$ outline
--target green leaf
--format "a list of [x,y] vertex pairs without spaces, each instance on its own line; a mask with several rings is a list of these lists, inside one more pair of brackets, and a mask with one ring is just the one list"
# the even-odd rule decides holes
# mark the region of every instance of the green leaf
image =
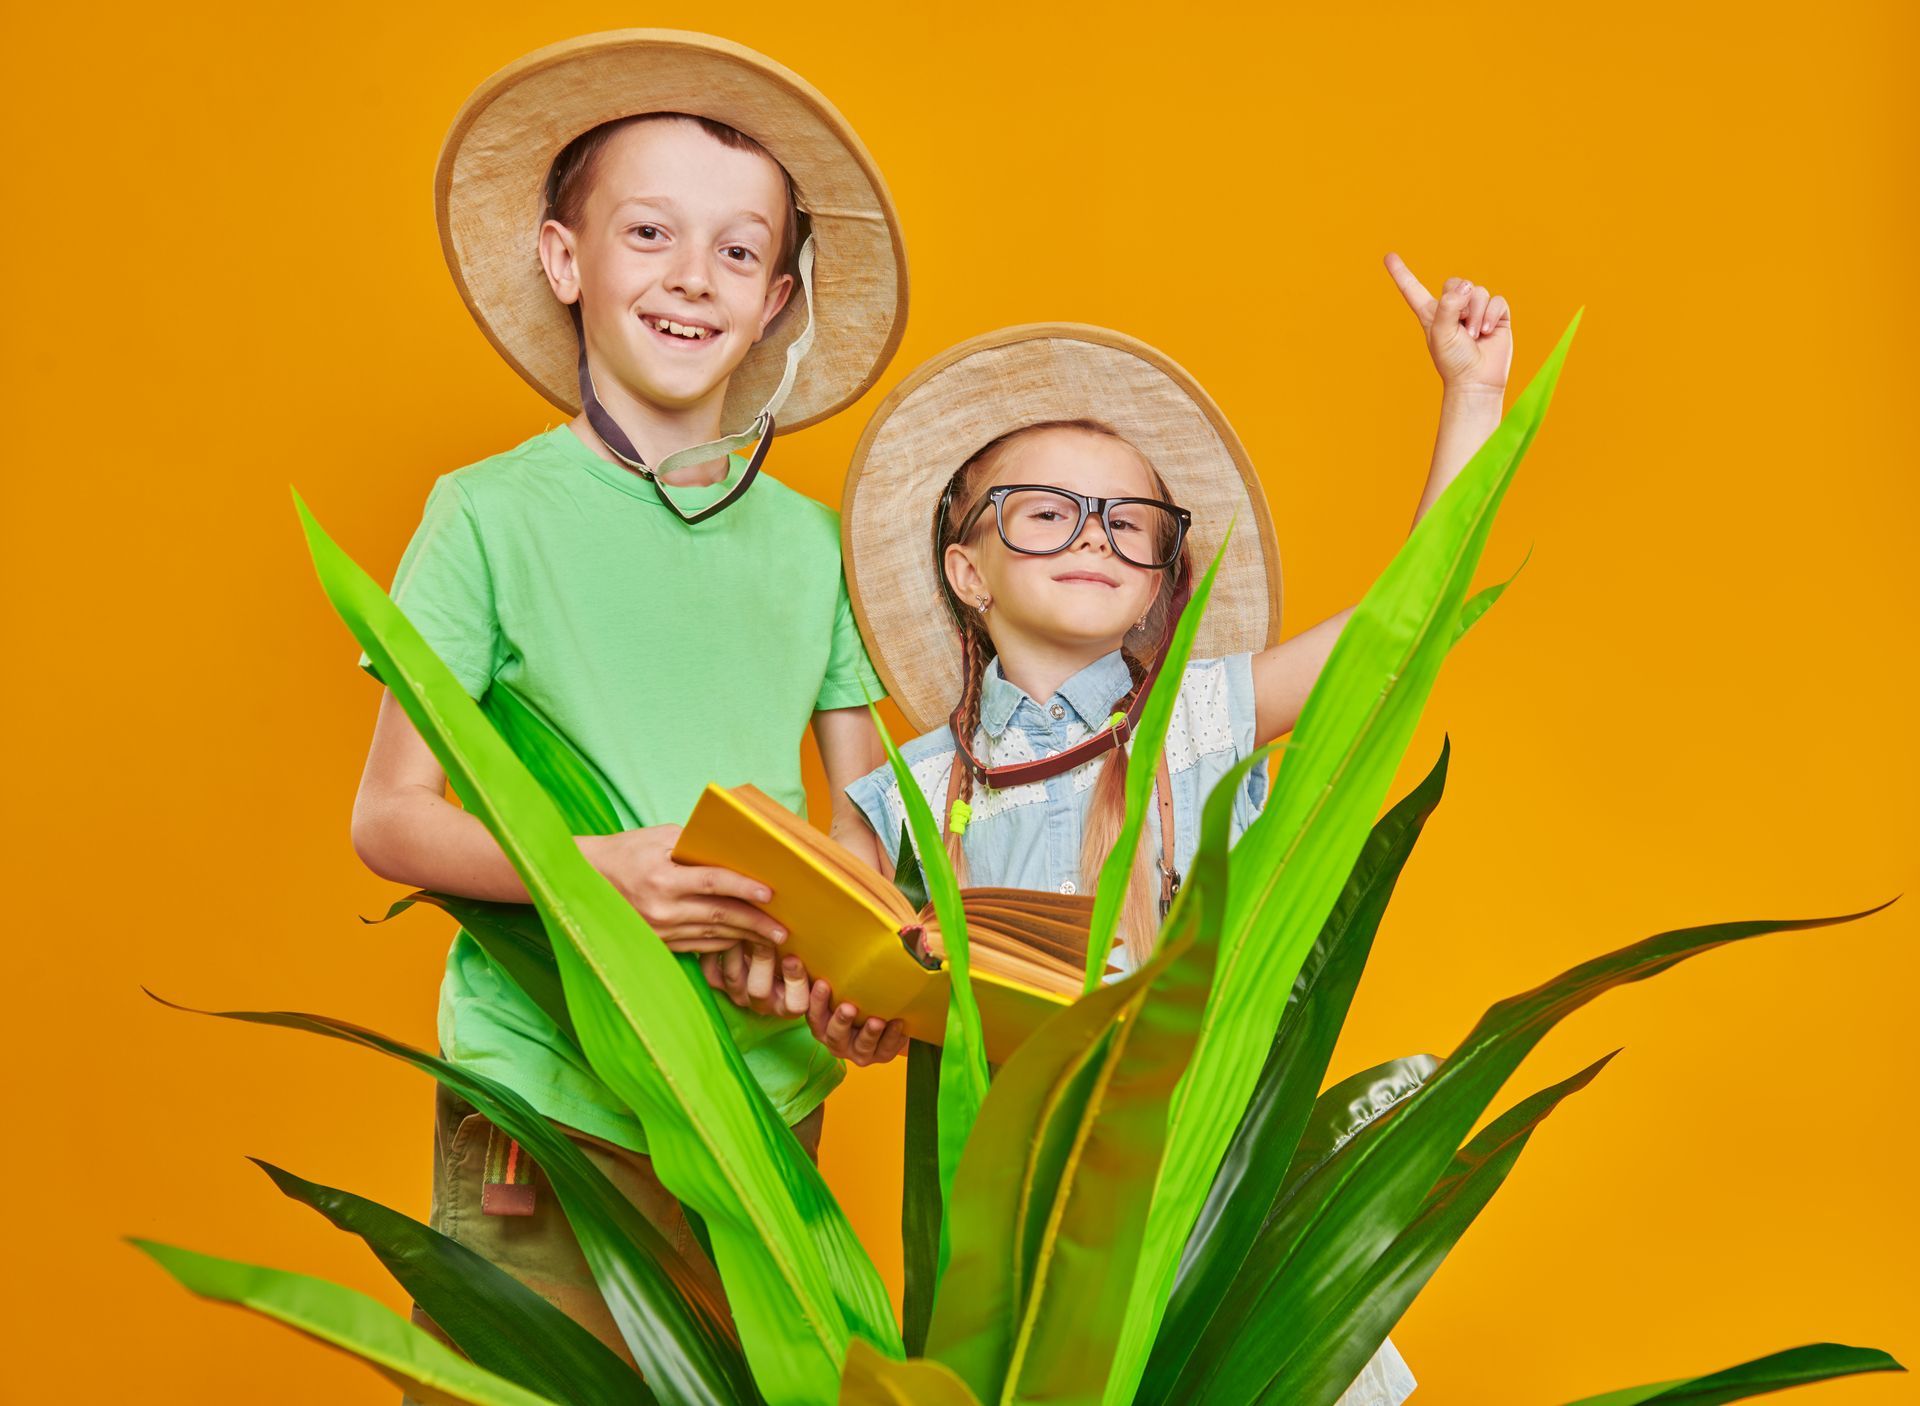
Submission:
[[903,820],[893,880],[894,885],[918,911],[930,902],[925,878],[913,847],[908,824]]
[[1339,1081],[1317,1099],[1266,1218],[1361,1131],[1386,1115],[1423,1087],[1441,1066],[1441,1060],[1425,1053],[1384,1062]]
[[838,1402],[840,1406],[979,1406],[978,1399],[956,1375],[939,1363],[924,1359],[891,1360],[857,1337],[850,1343]]
[[903,1343],[909,1358],[923,1355],[938,1280],[942,1209],[938,1162],[937,1104],[939,1095],[941,1046],[916,1040],[909,1042],[907,1056],[903,1156],[902,1232],[904,1280],[902,1316]]
[[1167,1150],[1150,1213],[1146,1244],[1106,1400],[1109,1406],[1131,1402],[1161,1320],[1184,1247],[1269,1050],[1295,976],[1359,854],[1449,648],[1472,575],[1503,495],[1540,423],[1578,323],[1578,316],[1504,419],[1426,515],[1349,619],[1299,717],[1265,808],[1232,850],[1229,911],[1214,989],[1197,1051],[1175,1099]]
[[[958,883],[941,837],[941,829],[912,774],[887,731],[876,707],[868,704],[903,801],[914,844],[920,855],[921,872],[930,891],[946,952],[950,984],[949,1010],[942,1039],[943,1053],[938,1065],[937,1162],[942,1207],[951,1208],[957,1169],[988,1090],[989,1076],[977,1003],[971,984],[969,945]],[[950,1257],[949,1214],[943,1214],[938,1224],[937,1278],[944,1275]]]
[[1215,787],[1207,802],[1192,875],[1169,918],[1167,934],[1146,967],[1051,1016],[1002,1066],[962,1163],[959,1187],[949,1208],[955,1253],[936,1300],[928,1351],[955,1370],[983,1400],[1093,1401],[1102,1389],[1139,1247],[1142,1216],[1164,1142],[1167,1106],[1197,1034],[1225,910],[1226,850],[1236,788],[1267,753],[1263,748],[1236,765]]
[[309,1182],[259,1159],[253,1159],[285,1195],[316,1210],[337,1227],[361,1238],[414,1301],[472,1362],[539,1395],[576,1406],[649,1406],[657,1399],[638,1374],[589,1331],[536,1292],[462,1244],[391,1209],[351,1193]]
[[724,1406],[755,1399],[755,1385],[742,1355],[728,1309],[710,1275],[686,1263],[665,1238],[568,1137],[515,1092],[467,1068],[447,1062],[370,1029],[327,1017],[294,1012],[198,1011],[153,997],[175,1010],[317,1034],[387,1054],[433,1076],[524,1146],[552,1185],[618,1327],[643,1376],[669,1401]]
[[1232,533],[1231,522],[1197,590],[1185,608],[1163,653],[1160,671],[1144,707],[1128,753],[1123,825],[1099,872],[1086,956],[1085,994],[1100,987],[1125,898],[1173,710],[1183,684],[1188,660],[1218,571]]
[[1445,745],[1429,775],[1377,823],[1297,977],[1252,1097],[1217,1172],[1183,1255],[1172,1297],[1137,1397],[1139,1406],[1172,1400],[1187,1357],[1232,1283],[1255,1236],[1275,1203],[1319,1090],[1388,901],[1414,845],[1443,792],[1450,752]]
[[1883,1351],[1830,1343],[1817,1343],[1789,1349],[1705,1376],[1616,1391],[1575,1401],[1570,1406],[1715,1406],[1794,1387],[1854,1375],[1879,1372],[1903,1372],[1907,1369]]
[[1509,578],[1486,588],[1472,596],[1463,607],[1453,640],[1457,643],[1504,593],[1525,567],[1531,556],[1531,548]]
[[[1536,1128],[1568,1095],[1585,1087],[1614,1056],[1610,1054],[1566,1080],[1531,1095],[1497,1118],[1454,1157],[1448,1172],[1429,1193],[1417,1218],[1364,1273],[1351,1269],[1308,1305],[1291,1296],[1270,1298],[1249,1321],[1252,1331],[1264,1333],[1276,1325],[1299,1346],[1254,1399],[1230,1394],[1225,1400],[1255,1400],[1273,1406],[1335,1402],[1363,1369],[1415,1297],[1506,1178]],[[1285,1315],[1304,1313],[1315,1322],[1311,1333]]]
[[[1375,1263],[1406,1227],[1453,1157],[1461,1141],[1528,1052],[1560,1021],[1609,989],[1652,977],[1695,955],[1759,935],[1833,925],[1865,915],[1843,917],[1726,923],[1664,933],[1583,963],[1536,988],[1495,1004],[1420,1090],[1301,1182],[1280,1205],[1252,1248],[1233,1289],[1195,1350],[1185,1385],[1193,1400],[1250,1401],[1281,1364],[1318,1331],[1310,1306],[1338,1285],[1345,1269]],[[1270,1330],[1250,1333],[1248,1324],[1257,1309]]]
[[385,919],[390,920],[418,903],[437,908],[452,916],[506,978],[515,984],[577,1049],[580,1043],[566,1006],[562,978],[549,936],[537,910],[530,905],[492,902],[418,890],[390,906]]
[[147,1240],[135,1239],[131,1242],[194,1294],[252,1310],[359,1358],[421,1403],[470,1403],[474,1406],[553,1406],[554,1398],[536,1394],[469,1362],[424,1331],[365,1294],[309,1276],[222,1259]]
[[653,1164],[664,1185],[705,1220],[756,1378],[771,1401],[817,1401],[833,1395],[850,1332],[898,1346],[898,1331],[885,1287],[815,1166],[771,1108],[721,1024],[711,991],[688,975],[628,901],[587,862],[553,802],[385,593],[331,541],[301,503],[300,511],[321,584],[464,800],[501,844],[547,923],[581,1048],[606,1085],[638,1114],[647,1130]]

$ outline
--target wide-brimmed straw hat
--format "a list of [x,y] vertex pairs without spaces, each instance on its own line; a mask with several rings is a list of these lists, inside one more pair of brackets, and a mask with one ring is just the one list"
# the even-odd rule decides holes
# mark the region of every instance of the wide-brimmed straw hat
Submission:
[[1074,324],[1037,324],[1002,329],[953,346],[916,369],[880,406],[857,445],[845,486],[842,523],[845,566],[854,613],[879,674],[916,731],[927,732],[947,721],[961,688],[961,652],[931,553],[934,515],[951,476],[985,444],[1007,432],[1049,420],[1089,418],[1111,425],[1146,457],[1193,519],[1187,545],[1198,577],[1233,523],[1232,537],[1195,646],[1195,658],[1269,647],[1279,640],[1281,583],[1278,547],[1263,490],[1242,445],[1218,407],[1186,371],[1150,346],[1108,329]]
[[[908,292],[904,247],[892,199],[873,161],[847,122],[820,93],[788,68],[728,40],[680,31],[632,28],[572,38],[528,54],[483,81],[463,106],[443,143],[434,184],[442,247],[463,299],[488,338],[509,364],[556,406],[578,413],[577,338],[567,309],[553,297],[536,253],[551,162],[570,141],[606,121],[651,112],[677,112],[717,120],[757,140],[790,174],[814,239],[814,340],[799,366],[777,427],[789,431],[825,418],[858,398],[885,369],[904,330]],[[724,420],[733,429],[759,415],[781,380],[787,347],[804,330],[808,315],[799,289],[731,377]]]

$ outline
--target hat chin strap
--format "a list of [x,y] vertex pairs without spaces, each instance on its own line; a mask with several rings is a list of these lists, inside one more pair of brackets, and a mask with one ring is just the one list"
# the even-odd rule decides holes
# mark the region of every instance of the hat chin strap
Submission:
[[[579,301],[569,305],[579,344],[578,378],[583,411],[596,433],[619,461],[654,484],[662,502],[689,525],[710,518],[739,500],[755,480],[775,431],[775,416],[791,393],[800,363],[813,344],[816,327],[813,284],[814,238],[810,233],[798,253],[797,264],[807,319],[804,329],[788,346],[781,380],[760,412],[745,431],[671,453],[656,466],[646,465],[628,436],[599,401],[590,371]],[[722,498],[695,513],[685,513],[673,501],[664,477],[680,468],[744,450],[751,446],[754,451],[738,483]]]

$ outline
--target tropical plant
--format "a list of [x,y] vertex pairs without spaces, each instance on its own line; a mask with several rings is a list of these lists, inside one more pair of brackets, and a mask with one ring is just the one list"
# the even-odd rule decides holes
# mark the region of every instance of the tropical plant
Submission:
[[[364,1240],[460,1353],[358,1293],[305,1277],[136,1241],[194,1292],[254,1309],[361,1357],[422,1400],[485,1403],[1171,1403],[1334,1402],[1507,1175],[1542,1119],[1599,1073],[1605,1059],[1519,1100],[1468,1135],[1525,1055],[1554,1024],[1598,995],[1730,942],[1849,918],[1735,922],[1665,933],[1602,956],[1493,1006],[1446,1059],[1408,1056],[1321,1089],[1334,1045],[1394,885],[1443,788],[1449,757],[1375,823],[1444,654],[1504,588],[1466,594],[1498,505],[1544,415],[1575,328],[1571,327],[1507,417],[1417,529],[1350,620],[1287,745],[1270,800],[1237,845],[1228,845],[1231,794],[1253,757],[1206,802],[1198,853],[1149,962],[1122,981],[1087,988],[989,1076],[971,991],[964,923],[932,817],[889,740],[925,873],[949,945],[953,993],[942,1050],[917,1046],[909,1068],[906,1324],[896,1323],[879,1276],[814,1165],[776,1117],[725,1034],[714,994],[583,859],[572,836],[619,823],[589,768],[508,693],[477,709],[387,596],[300,510],[323,587],[473,811],[488,825],[528,886],[533,910],[433,895],[571,1039],[645,1124],[657,1173],[691,1213],[727,1289],[724,1303],[571,1142],[517,1095],[482,1076],[343,1021],[279,1011],[219,1014],[348,1040],[406,1061],[443,1082],[520,1142],[544,1169],[606,1298],[632,1364],[494,1266],[400,1213],[262,1164],[281,1190]],[[1584,1406],[1720,1401],[1899,1364],[1872,1350],[1816,1343],[1711,1375],[1592,1397]],[[1137,737],[1132,777],[1150,778],[1218,559],[1179,625]],[[1119,893],[1148,799],[1142,783],[1099,892]],[[1099,906],[1091,951],[1111,940],[1117,903]]]

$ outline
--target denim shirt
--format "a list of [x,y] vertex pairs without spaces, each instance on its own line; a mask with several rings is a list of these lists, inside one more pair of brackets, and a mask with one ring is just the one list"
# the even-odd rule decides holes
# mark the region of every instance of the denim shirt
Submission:
[[[1057,776],[993,791],[976,787],[963,843],[970,884],[1081,892],[1098,876],[1080,873],[1085,818],[1092,789],[1108,759],[1103,755]],[[1196,849],[1202,807],[1215,782],[1254,749],[1255,715],[1250,654],[1189,663],[1171,718],[1164,751],[1172,789],[1175,870],[1184,876]],[[1052,756],[1104,726],[1132,683],[1123,655],[1116,650],[1071,676],[1047,701],[1036,701],[1004,677],[996,658],[984,675],[975,756],[993,766]],[[883,766],[846,788],[894,861],[906,813],[891,769]],[[950,729],[944,726],[901,747],[903,757],[939,820],[955,750]],[[1232,834],[1236,839],[1257,814],[1267,791],[1266,771],[1256,766],[1240,787],[1233,801]],[[1149,806],[1142,844],[1156,857],[1161,854],[1159,806]],[[1124,950],[1115,950],[1115,965],[1126,967]]]
[[[971,884],[1078,892],[1095,877],[1080,873],[1084,822],[1091,791],[1107,758],[1101,757],[1054,777],[994,791],[976,788],[962,841]],[[1251,654],[1190,662],[1171,717],[1164,750],[1173,796],[1175,868],[1183,877],[1196,850],[1201,809],[1214,785],[1256,746]],[[1050,698],[1038,702],[1004,678],[997,658],[985,671],[975,755],[991,766],[1054,755],[1105,724],[1131,685],[1131,675],[1119,650],[1073,674]],[[846,788],[895,863],[906,811],[891,768],[883,765]],[[1400,1406],[1417,1384],[1391,1340],[1385,1341],[1336,1406]],[[900,747],[903,758],[939,820],[955,751],[951,730],[946,725]],[[1235,840],[1252,823],[1267,795],[1267,770],[1256,765],[1234,795],[1230,836]],[[1148,806],[1143,846],[1160,855],[1159,806]],[[1114,949],[1112,981],[1130,967],[1124,946]]]

